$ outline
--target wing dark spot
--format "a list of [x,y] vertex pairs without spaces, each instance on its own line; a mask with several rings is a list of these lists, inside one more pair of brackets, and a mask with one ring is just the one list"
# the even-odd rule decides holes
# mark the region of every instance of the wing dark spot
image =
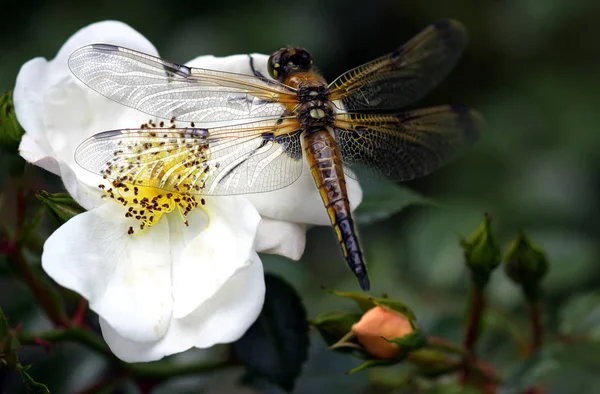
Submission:
[[181,76],[185,78],[189,77],[191,74],[191,69],[187,66],[184,65],[172,64],[172,69],[174,73]]
[[110,130],[112,131],[107,131],[99,133],[94,135],[93,138],[97,139],[102,138],[106,138],[115,136],[123,134],[122,131],[118,130]]
[[105,44],[102,43],[98,44],[92,44],[92,48],[96,50],[109,51],[119,51],[119,49],[117,46],[109,44]]
[[198,138],[204,138],[202,139],[208,138],[210,134],[208,130],[209,129],[197,128],[187,128],[186,131],[190,136]]

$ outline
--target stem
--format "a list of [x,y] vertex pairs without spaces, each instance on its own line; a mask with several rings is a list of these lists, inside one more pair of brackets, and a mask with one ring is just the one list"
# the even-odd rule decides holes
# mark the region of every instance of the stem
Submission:
[[[437,356],[417,353],[412,353],[408,356],[407,360],[415,364],[432,367],[436,368],[432,371],[432,375],[438,376],[453,373],[464,368],[464,360],[455,360],[445,356],[441,357]],[[496,375],[491,367],[486,364],[468,361],[468,367],[471,372],[479,376],[488,382],[495,383],[501,383],[501,378]]]
[[195,362],[187,364],[181,364],[165,362],[145,363],[127,363],[120,360],[114,355],[100,337],[89,330],[81,327],[71,326],[70,328],[53,330],[37,334],[22,332],[17,333],[19,341],[24,344],[36,345],[40,339],[53,343],[65,342],[66,341],[76,342],[84,345],[92,350],[105,356],[122,372],[126,373],[130,376],[140,378],[163,379],[179,376],[210,372],[216,370],[224,369],[233,365],[230,361],[211,363],[207,363]]
[[460,381],[464,385],[469,380],[470,370],[470,365],[476,362],[475,345],[479,336],[481,319],[482,319],[485,303],[483,288],[473,282],[471,288],[470,307],[467,326],[464,339],[464,346],[467,353],[463,360],[464,366]]
[[16,217],[17,217],[16,228],[12,241],[3,246],[3,251],[12,257],[24,280],[32,292],[35,298],[45,311],[51,321],[57,326],[68,327],[71,323],[60,306],[53,302],[52,298],[48,296],[49,292],[41,281],[35,276],[26,260],[25,260],[20,242],[22,232],[25,226],[26,210],[25,199],[25,195],[22,188],[18,186],[16,200],[17,198]]
[[439,350],[460,355],[463,356],[467,356],[468,354],[464,347],[461,346],[443,338],[434,336],[428,336],[427,340],[429,347]]
[[530,312],[530,325],[531,333],[530,354],[533,354],[541,348],[543,341],[543,328],[541,320],[541,308],[540,304],[538,300],[533,299],[528,301],[528,305]]
[[104,342],[99,337],[89,330],[78,327],[72,326],[68,329],[61,329],[46,331],[38,334],[22,332],[18,332],[18,337],[22,344],[36,344],[36,339],[41,339],[53,343],[68,341],[77,342],[82,344],[94,351],[115,360],[118,360],[112,353]]
[[57,326],[62,327],[66,327],[70,326],[70,321],[62,309],[54,303],[51,297],[48,297],[48,292],[43,285],[33,273],[29,265],[25,259],[20,246],[16,246],[11,254],[17,266],[21,273],[24,280],[32,292],[36,299],[45,311],[51,321]]

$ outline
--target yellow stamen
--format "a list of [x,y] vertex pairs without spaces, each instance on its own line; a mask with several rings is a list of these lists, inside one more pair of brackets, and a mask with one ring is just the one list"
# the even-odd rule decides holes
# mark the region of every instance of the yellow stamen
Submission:
[[158,222],[163,215],[177,209],[184,223],[188,225],[186,217],[189,213],[199,205],[195,196],[186,193],[168,192],[150,187],[129,185],[122,182],[113,181],[111,188],[108,188],[105,195],[127,208],[125,213],[125,217],[137,220],[140,224],[134,227],[129,227],[128,234],[140,234],[140,230],[143,232]]
[[187,214],[199,205],[195,195],[200,194],[204,187],[209,171],[208,145],[206,141],[209,132],[205,129],[191,128],[175,132],[165,129],[155,129],[156,125],[150,122],[141,126],[148,131],[132,134],[130,142],[124,138],[118,149],[114,151],[113,159],[107,163],[102,175],[111,183],[112,187],[103,185],[98,186],[104,191],[106,196],[128,208],[124,216],[140,221],[139,226],[128,228],[128,234],[142,232],[158,222],[162,215],[177,209],[187,226]]

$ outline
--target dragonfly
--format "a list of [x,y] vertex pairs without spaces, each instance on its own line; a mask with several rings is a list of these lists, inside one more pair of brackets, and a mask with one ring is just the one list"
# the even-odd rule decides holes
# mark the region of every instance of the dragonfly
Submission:
[[[414,110],[401,110],[425,96],[445,78],[459,61],[467,42],[466,30],[458,21],[443,20],[427,27],[409,41],[392,52],[348,71],[329,84],[316,70],[312,56],[303,48],[286,47],[274,52],[268,59],[268,77],[256,70],[249,54],[251,75],[190,67],[112,44],[92,44],[78,49],[70,56],[69,66],[73,74],[90,88],[116,102],[173,123],[165,128],[163,122],[153,128],[131,128],[101,132],[84,141],[75,152],[76,162],[85,169],[113,181],[134,185],[153,187],[170,192],[178,191],[191,196],[217,196],[268,192],[289,186],[299,178],[306,160],[347,263],[363,290],[369,290],[370,283],[347,192],[346,179],[367,180],[385,178],[394,181],[405,181],[426,175],[455,159],[480,137],[485,123],[479,113],[463,105],[446,105]],[[184,121],[188,127],[177,127]]]

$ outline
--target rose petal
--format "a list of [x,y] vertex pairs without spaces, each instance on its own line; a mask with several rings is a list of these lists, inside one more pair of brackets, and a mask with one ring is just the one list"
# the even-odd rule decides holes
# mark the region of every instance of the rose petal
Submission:
[[249,54],[235,55],[224,57],[215,57],[211,55],[206,55],[198,57],[186,63],[188,66],[212,70],[224,71],[242,74],[253,75],[250,65],[250,56],[252,56],[255,69],[260,72],[266,77],[270,78],[267,69],[267,63],[269,56],[262,54]]
[[83,182],[77,175],[69,165],[61,161],[58,163],[60,176],[66,189],[73,199],[81,205],[85,210],[90,210],[98,207],[106,203],[114,204],[114,202],[100,197],[105,193],[97,186],[100,184],[106,184],[102,177],[89,173],[85,174],[86,176]]
[[46,85],[44,95],[43,123],[45,132],[57,157],[71,166],[75,172],[80,171],[73,158],[76,147],[87,138],[102,131],[138,126],[148,121],[149,116],[108,99],[95,92],[76,79],[68,68],[68,59],[75,50],[83,46],[95,43],[104,43],[118,45],[154,55],[158,54],[157,50],[145,37],[129,26],[120,22],[106,21],[90,25],[78,31],[63,45],[57,55],[49,64],[46,74]]
[[263,218],[260,223],[258,228],[258,232],[255,243],[255,248],[257,252],[261,253],[278,254],[289,258],[293,260],[299,260],[304,252],[306,241],[306,230],[305,226],[293,223],[275,220],[267,218]]
[[37,140],[29,134],[23,134],[19,147],[19,153],[25,160],[54,174],[58,175],[60,174],[59,165],[55,158],[47,153],[47,148],[43,147],[42,143]]
[[[68,67],[68,58],[73,51],[85,45],[100,42],[124,46],[156,55],[157,51],[152,44],[139,33],[124,23],[112,21],[94,23],[78,31],[64,44],[54,59],[49,62],[42,58],[36,58],[26,63],[20,70],[15,87],[14,100],[17,117],[24,128],[37,145],[36,150],[30,142],[25,142],[21,149],[25,158],[55,173],[57,169],[52,161],[43,160],[43,156],[49,156],[70,166],[77,175],[78,180],[88,181],[89,173],[74,163],[74,153],[77,146],[85,139],[97,133],[107,130],[138,126],[148,120],[149,116],[112,101],[95,92],[76,79],[71,73]],[[99,182],[95,179],[87,184],[96,186]],[[90,206],[84,201],[78,201],[81,205]]]
[[168,225],[166,221],[161,221],[140,236],[128,235],[126,229],[136,221],[124,217],[124,208],[116,203],[107,203],[100,207],[76,216],[63,225],[49,237],[44,246],[42,257],[42,267],[59,284],[78,293],[90,301],[90,308],[104,318],[122,335],[142,342],[155,341],[163,336],[169,326],[172,306],[171,289],[171,260],[170,251],[166,244],[168,240]]
[[[302,174],[296,182],[289,186],[272,192],[245,195],[251,201],[262,216],[284,221],[299,223],[322,225],[330,225],[330,221],[319,193],[311,174],[306,159],[305,161]],[[359,205],[362,200],[362,190],[359,184],[356,180],[346,177],[348,195],[352,211]]]
[[265,287],[262,266],[258,255],[253,254],[252,259],[248,266],[237,271],[219,290],[211,299],[205,301],[200,307],[184,318],[172,320],[171,325],[163,338],[153,343],[143,343],[124,337],[101,317],[100,322],[104,338],[115,355],[124,361],[131,362],[154,361],[168,355],[184,351],[192,347],[206,348],[221,343],[229,343],[239,339],[256,319],[261,311],[264,300]]
[[198,207],[187,217],[191,227],[182,226],[181,219],[171,215],[170,221],[179,219],[179,223],[171,224],[171,240],[184,239],[183,246],[170,245],[173,251],[181,250],[181,254],[174,257],[173,276],[174,317],[183,317],[195,309],[205,300],[213,296],[234,273],[246,265],[251,255],[260,217],[254,208],[244,197],[233,197],[205,198],[205,211],[208,215],[208,227],[205,213]]

